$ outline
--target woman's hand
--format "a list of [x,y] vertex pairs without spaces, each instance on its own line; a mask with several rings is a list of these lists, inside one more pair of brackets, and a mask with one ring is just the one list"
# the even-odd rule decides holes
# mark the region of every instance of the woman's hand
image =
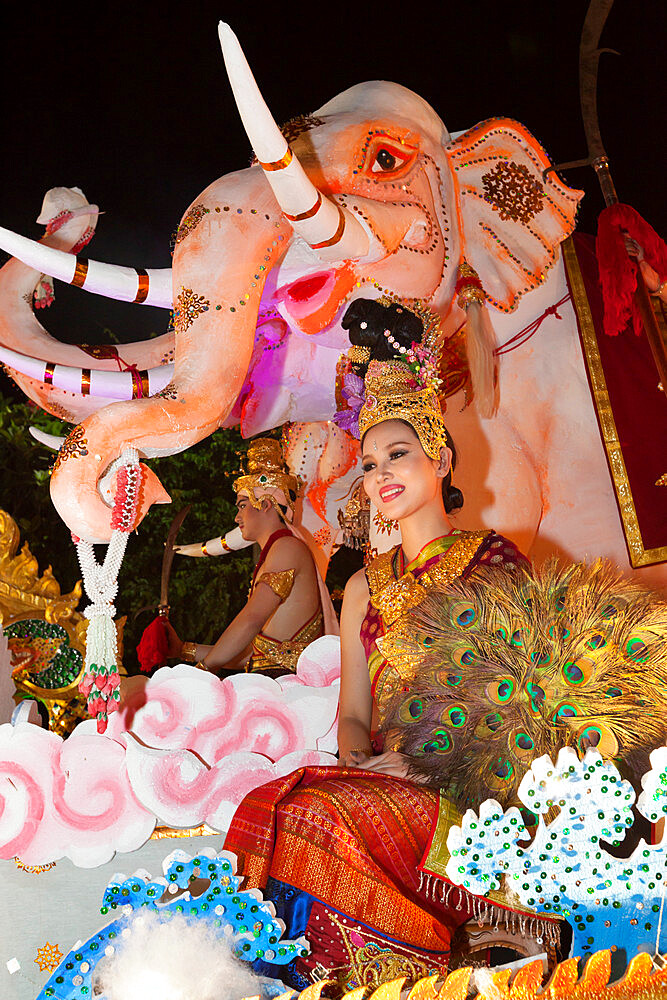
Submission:
[[398,752],[394,751],[388,751],[379,755],[371,757],[367,757],[362,763],[350,765],[360,767],[365,770],[394,777],[403,778],[411,777],[410,772],[409,758]]
[[366,762],[372,759],[372,755],[362,750],[351,750],[339,757],[338,766],[345,767],[353,767],[365,769],[367,765]]
[[164,618],[162,620],[168,644],[167,651],[167,656],[170,658],[176,658],[180,657],[183,645],[183,643],[178,636],[168,619]]
[[634,258],[639,262],[642,262],[644,258],[644,252],[642,247],[637,241],[630,237],[628,233],[624,231],[624,242],[628,255]]

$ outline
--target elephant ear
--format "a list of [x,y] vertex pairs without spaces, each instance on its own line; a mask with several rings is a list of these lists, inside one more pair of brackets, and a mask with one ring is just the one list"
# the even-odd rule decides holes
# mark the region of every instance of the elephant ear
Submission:
[[465,258],[479,273],[490,304],[507,313],[517,308],[522,295],[540,284],[557,257],[559,244],[574,230],[577,207],[584,192],[563,185],[553,170],[543,179],[543,171],[551,165],[546,152],[525,127],[509,118],[493,118],[478,125],[458,137],[446,150],[458,193],[461,242]]

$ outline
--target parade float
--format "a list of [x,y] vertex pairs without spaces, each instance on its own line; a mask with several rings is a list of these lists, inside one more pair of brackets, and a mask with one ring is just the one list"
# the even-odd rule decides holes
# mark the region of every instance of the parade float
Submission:
[[[353,392],[337,375],[350,342],[342,318],[357,297],[419,305],[440,346],[440,393],[449,426],[464,456],[456,476],[470,500],[454,521],[458,529],[493,524],[539,565],[554,552],[571,562],[598,555],[615,563],[626,576],[604,584],[619,602],[590,602],[596,615],[575,659],[560,641],[566,602],[533,621],[532,645],[509,626],[511,692],[496,690],[496,705],[511,701],[516,687],[538,721],[563,706],[562,670],[579,706],[605,646],[612,645],[624,670],[603,675],[609,700],[630,714],[639,703],[634,737],[619,717],[605,730],[609,705],[585,708],[587,735],[547,745],[517,729],[512,801],[495,791],[457,817],[446,840],[449,860],[423,891],[466,891],[477,899],[457,957],[460,967],[443,978],[397,975],[394,958],[366,942],[361,924],[351,936],[351,975],[336,988],[350,996],[410,997],[533,996],[549,972],[548,996],[654,996],[663,988],[666,751],[650,721],[661,713],[666,640],[663,605],[639,596],[665,582],[664,450],[634,426],[624,371],[642,386],[648,424],[664,426],[664,320],[640,284],[636,307],[623,260],[619,314],[647,336],[609,338],[608,275],[596,257],[593,241],[573,234],[580,192],[562,183],[540,143],[517,121],[496,117],[452,136],[426,101],[395,83],[355,85],[317,110],[277,128],[231,28],[220,26],[226,70],[256,162],[213,183],[187,208],[176,233],[172,269],[133,269],[84,257],[100,210],[75,188],[49,191],[39,218],[47,231],[40,242],[0,229],[0,245],[12,257],[0,271],[0,360],[19,387],[42,409],[75,425],[58,447],[51,483],[52,500],[77,546],[88,605],[79,611],[80,589],[68,594],[19,547],[16,526],[5,517],[0,552],[0,586],[6,674],[14,671],[19,705],[0,720],[3,994],[20,1000],[163,995],[173,986],[164,954],[180,940],[210,969],[230,956],[285,965],[310,948],[306,938],[287,938],[271,904],[244,882],[223,842],[236,808],[250,790],[304,767],[335,764],[340,655],[337,637],[325,634],[301,654],[295,673],[276,678],[240,673],[221,680],[184,663],[156,671],[144,687],[121,701],[117,577],[128,536],[168,494],[148,465],[151,458],[178,453],[219,428],[238,424],[246,438],[285,425],[284,452],[290,471],[306,483],[298,524],[323,572],[346,527],[341,511],[359,474],[359,447],[348,425],[332,420]],[[173,309],[173,328],[148,342],[93,349],[53,341],[34,310],[52,295],[52,278],[118,300]],[[665,247],[627,210],[608,217],[612,250],[625,227],[644,240],[658,273],[665,273]],[[226,966],[205,986],[211,995],[280,995],[277,979],[232,980]],[[493,919],[488,902],[500,888],[516,897],[521,916]],[[381,552],[396,540],[369,509],[370,545]],[[470,966],[488,965],[495,949],[510,953],[509,967],[481,979]],[[628,781],[619,759],[637,747],[644,751],[643,768]],[[441,655],[464,669],[479,651],[450,645]],[[554,925],[564,919],[572,929],[571,951],[558,952]],[[417,633],[402,631],[386,654],[401,659]],[[47,706],[48,729],[29,717],[29,697]],[[141,946],[127,972],[116,967],[133,941]],[[638,693],[649,668],[658,680],[645,700]],[[644,824],[624,856],[622,846],[640,815]],[[553,625],[548,655],[534,637]],[[325,987],[315,982],[303,996],[315,1000]],[[243,543],[230,532],[221,553]],[[519,615],[538,615],[537,597]],[[100,564],[93,545],[109,546]]]

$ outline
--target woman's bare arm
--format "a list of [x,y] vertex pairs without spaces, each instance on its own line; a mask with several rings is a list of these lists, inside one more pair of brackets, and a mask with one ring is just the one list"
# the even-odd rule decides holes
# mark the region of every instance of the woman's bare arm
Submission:
[[369,594],[364,572],[361,570],[350,578],[346,586],[341,615],[341,681],[338,730],[339,763],[344,766],[357,766],[372,754],[370,739],[372,708],[372,698],[366,654],[360,638],[360,629],[367,609]]

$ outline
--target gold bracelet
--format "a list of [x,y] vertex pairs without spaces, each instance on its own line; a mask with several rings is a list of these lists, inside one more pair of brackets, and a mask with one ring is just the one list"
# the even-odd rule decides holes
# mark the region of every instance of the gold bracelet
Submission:
[[201,545],[201,549],[202,553],[204,556],[208,556],[209,554],[206,547],[206,542],[202,542]]
[[348,754],[358,753],[362,753],[368,756],[372,756],[373,752],[372,747],[368,747],[360,748],[352,748],[348,750]]
[[181,650],[181,656],[184,662],[195,664],[197,661],[197,644],[193,642],[183,642]]
[[196,669],[198,669],[202,670],[206,672],[209,672],[209,668],[202,662],[204,661],[198,661],[193,664]]

